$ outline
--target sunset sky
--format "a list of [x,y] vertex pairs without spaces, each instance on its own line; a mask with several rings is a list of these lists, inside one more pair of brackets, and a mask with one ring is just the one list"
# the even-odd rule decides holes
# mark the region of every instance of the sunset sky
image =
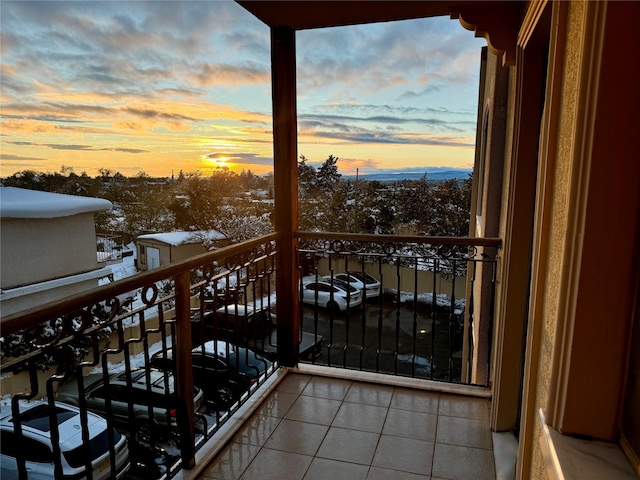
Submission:
[[[206,173],[219,166],[262,173],[273,170],[269,28],[234,2],[180,1],[42,2],[0,1],[1,58],[0,177],[27,169],[49,172],[59,171],[63,165],[94,176],[101,167],[133,176],[142,170],[155,177],[199,170]],[[340,158],[338,166],[344,174],[390,169],[419,170],[427,166],[469,167],[473,164],[480,50],[486,43],[461,27],[457,20],[438,18],[297,32],[298,152],[316,164],[331,154]]]

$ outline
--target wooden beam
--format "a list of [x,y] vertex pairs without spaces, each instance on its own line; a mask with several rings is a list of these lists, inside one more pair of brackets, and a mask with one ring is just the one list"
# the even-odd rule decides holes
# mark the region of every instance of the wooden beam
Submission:
[[295,31],[289,27],[271,28],[273,109],[275,224],[278,233],[277,248],[279,253],[276,274],[277,313],[278,323],[277,331],[278,359],[283,365],[292,366],[297,365],[299,349],[298,343],[300,323],[300,313],[298,295],[296,260],[297,250],[297,240],[294,233],[297,229],[298,215],[297,131],[296,77]]
[[174,383],[177,405],[177,418],[180,435],[180,444],[182,463],[183,468],[190,469],[195,466],[194,395],[191,349],[190,287],[190,272],[186,270],[175,277],[176,303],[175,307],[176,315],[176,345],[174,345],[174,353],[176,361],[176,367]]

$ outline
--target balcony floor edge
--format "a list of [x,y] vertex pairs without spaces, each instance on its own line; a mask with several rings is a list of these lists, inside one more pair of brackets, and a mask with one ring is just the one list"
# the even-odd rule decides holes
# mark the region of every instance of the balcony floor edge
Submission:
[[297,367],[289,368],[289,371],[297,373],[321,376],[366,382],[387,385],[397,387],[403,387],[442,393],[454,394],[475,397],[486,398],[490,399],[492,395],[491,388],[481,386],[457,384],[407,377],[395,376],[390,374],[386,374],[325,366],[310,364],[300,363]]
[[233,413],[233,419],[228,419],[222,426],[196,453],[196,464],[194,468],[190,470],[182,469],[172,478],[175,480],[193,480],[197,479],[199,475],[208,465],[251,416],[260,405],[286,376],[289,370],[285,368],[280,368],[265,381],[256,391],[237,411]]

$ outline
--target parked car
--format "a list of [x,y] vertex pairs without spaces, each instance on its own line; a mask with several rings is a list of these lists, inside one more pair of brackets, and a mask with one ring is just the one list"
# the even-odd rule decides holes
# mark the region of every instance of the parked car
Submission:
[[[135,421],[136,434],[141,436],[142,440],[146,440],[152,420],[154,425],[168,428],[172,430],[177,430],[176,409],[176,401],[174,383],[174,377],[172,373],[154,369],[131,369],[131,387],[127,387],[127,377],[126,372],[113,374],[108,379],[108,386],[104,381],[103,374],[94,374],[84,377],[85,393],[88,409],[96,413],[105,414],[107,410],[107,398],[110,398],[111,410],[115,422],[125,426]],[[72,381],[59,388],[58,399],[78,406],[79,394],[77,381]],[[203,393],[200,388],[194,387],[193,397],[194,401],[194,411],[198,411],[202,405],[203,399]],[[131,417],[129,408],[132,404],[133,418]],[[147,372],[151,380],[147,384]],[[151,419],[149,408],[151,407]]]
[[[277,319],[275,314],[266,308],[255,308],[250,304],[232,304],[218,308],[215,313],[215,319],[209,321],[210,331],[215,325],[216,333],[216,338],[224,339],[240,345],[248,347],[271,360],[275,360],[277,355]],[[299,341],[299,353],[301,358],[311,360],[317,358],[321,353],[323,336],[301,331]],[[205,315],[205,324],[208,319]]]
[[[52,446],[49,403],[40,402],[20,407],[20,423],[23,431],[19,437],[14,430],[15,423],[10,407],[1,407],[0,412],[0,479],[10,480],[19,478],[17,457],[19,448],[24,457],[29,480],[50,480],[55,478],[54,456]],[[55,410],[59,435],[59,444],[61,451],[60,461],[64,478],[85,478],[87,474],[85,462],[87,451],[83,443],[80,412],[78,408],[56,401]],[[112,470],[109,447],[109,434],[106,420],[88,411],[89,452],[91,457],[92,479],[97,480],[111,478]],[[130,466],[128,445],[125,437],[114,430],[113,432],[115,455],[115,477],[119,479],[129,470]]]
[[348,283],[334,278],[333,281],[321,279],[316,280],[315,277],[307,277],[302,281],[301,292],[301,299],[303,303],[315,305],[317,300],[317,304],[328,309],[338,311],[344,311],[359,306],[362,302],[362,292]]
[[[343,281],[360,290],[365,292],[367,299],[378,297],[381,291],[381,284],[377,279],[366,273],[356,271],[354,272],[334,274],[333,278],[339,280]],[[330,282],[331,276],[325,276],[322,278]]]
[[[219,409],[226,409],[256,382],[259,376],[272,367],[272,362],[258,355],[250,349],[239,347],[221,340],[209,341],[192,349],[192,363],[194,384],[199,386],[204,391],[205,397]],[[154,354],[150,360],[151,365],[156,368],[169,371],[174,368],[173,349],[169,348],[165,351],[160,351]]]

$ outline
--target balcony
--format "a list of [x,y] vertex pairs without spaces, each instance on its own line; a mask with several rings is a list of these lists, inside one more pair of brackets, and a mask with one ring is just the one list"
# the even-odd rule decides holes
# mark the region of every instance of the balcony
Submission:
[[288,373],[232,437],[230,441],[202,471],[198,479],[324,479],[423,479],[436,478],[459,479],[495,479],[491,432],[489,428],[489,401],[485,398],[456,395],[418,389],[299,373]]
[[[274,234],[224,248],[106,285],[81,295],[3,318],[4,354],[1,367],[3,392],[11,394],[11,409],[15,418],[24,401],[66,401],[96,412],[97,391],[104,391],[98,412],[128,440],[131,465],[124,478],[194,478],[241,478],[256,478],[251,474],[291,456],[299,460],[283,463],[312,479],[320,472],[343,467],[357,478],[388,478],[386,470],[427,477],[462,478],[470,471],[493,478],[490,429],[488,424],[490,349],[496,254],[500,244],[496,239],[405,237],[297,232],[297,260],[293,270],[285,270],[279,249],[280,235]],[[378,294],[346,288],[343,308],[328,308],[317,291],[310,302],[302,293],[307,283],[321,280],[330,287],[338,285],[340,274],[366,274],[380,281]],[[311,337],[320,348],[304,359],[299,357],[302,337]],[[280,295],[275,277],[297,285],[299,296]],[[15,459],[21,478],[28,478],[29,453],[24,452]],[[54,446],[52,454],[54,469],[64,472],[64,452]],[[199,364],[196,357],[205,358],[205,349],[223,364]],[[111,475],[116,476],[114,439],[109,445]],[[119,298],[137,290],[139,298],[125,305]],[[88,419],[81,414],[80,431],[89,439]],[[58,425],[52,422],[52,438],[59,438]],[[169,376],[153,373],[156,367],[172,372]],[[327,297],[334,303],[339,288]],[[20,421],[12,427],[20,434]],[[160,401],[148,400],[159,393]]]

